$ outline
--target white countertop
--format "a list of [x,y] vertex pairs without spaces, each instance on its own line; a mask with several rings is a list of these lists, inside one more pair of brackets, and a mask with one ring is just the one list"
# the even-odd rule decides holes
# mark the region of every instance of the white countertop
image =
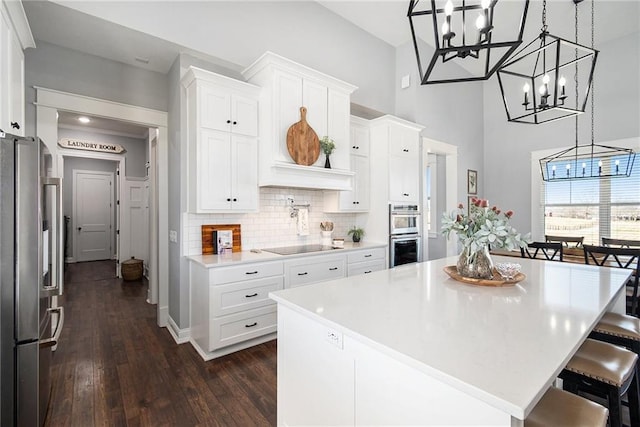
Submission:
[[386,247],[388,243],[362,241],[358,243],[349,242],[345,241],[344,248],[327,251],[310,252],[290,255],[281,255],[264,251],[257,253],[249,251],[234,252],[230,254],[218,255],[197,255],[187,256],[188,259],[201,265],[207,268],[221,267],[245,263],[262,262],[278,260],[292,259],[297,257],[308,256],[330,255],[357,250],[381,247]]
[[[520,419],[525,418],[613,300],[624,293],[622,286],[630,274],[629,270],[525,259],[518,260],[527,279],[511,287],[495,288],[468,285],[451,279],[442,269],[448,265],[455,265],[457,256],[418,264],[410,264],[383,271],[274,292],[269,295],[279,303],[324,323],[360,341]],[[494,256],[494,262],[514,262],[513,258]]]

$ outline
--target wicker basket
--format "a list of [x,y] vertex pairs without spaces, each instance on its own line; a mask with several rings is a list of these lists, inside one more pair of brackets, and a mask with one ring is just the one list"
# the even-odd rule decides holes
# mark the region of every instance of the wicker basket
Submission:
[[122,276],[125,281],[134,281],[142,279],[143,269],[143,261],[136,259],[133,256],[132,258],[121,263],[121,272]]

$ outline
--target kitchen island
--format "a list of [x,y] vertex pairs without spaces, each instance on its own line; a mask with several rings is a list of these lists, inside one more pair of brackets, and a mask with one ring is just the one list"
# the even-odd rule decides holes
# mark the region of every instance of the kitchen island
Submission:
[[[520,425],[606,310],[624,312],[624,284],[630,274],[629,270],[525,259],[518,260],[527,279],[511,287],[494,288],[468,285],[449,278],[442,269],[457,262],[456,256],[417,264],[404,265],[396,268],[304,287],[273,292],[269,295],[278,303],[278,425],[337,425]],[[509,262],[514,258],[494,257],[494,262]]]

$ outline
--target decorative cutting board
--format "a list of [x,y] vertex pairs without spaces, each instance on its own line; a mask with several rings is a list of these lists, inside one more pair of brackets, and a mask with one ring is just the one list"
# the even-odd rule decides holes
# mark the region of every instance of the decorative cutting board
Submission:
[[214,254],[213,231],[222,230],[232,230],[233,240],[232,252],[239,252],[242,250],[241,245],[241,228],[240,224],[217,224],[213,225],[201,225],[202,247],[202,255]]
[[320,145],[318,137],[316,133],[309,125],[306,120],[307,109],[301,106],[300,110],[301,120],[290,126],[287,132],[287,149],[292,159],[298,164],[308,166],[316,162],[320,153]]

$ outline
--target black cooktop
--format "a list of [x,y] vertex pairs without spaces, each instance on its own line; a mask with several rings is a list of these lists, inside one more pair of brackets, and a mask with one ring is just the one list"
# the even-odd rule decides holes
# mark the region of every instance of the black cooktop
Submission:
[[266,248],[261,250],[282,255],[289,255],[306,253],[313,252],[325,251],[329,251],[341,248],[335,248],[331,246],[326,246],[318,244],[312,244],[308,245],[304,245],[292,246],[273,248]]

